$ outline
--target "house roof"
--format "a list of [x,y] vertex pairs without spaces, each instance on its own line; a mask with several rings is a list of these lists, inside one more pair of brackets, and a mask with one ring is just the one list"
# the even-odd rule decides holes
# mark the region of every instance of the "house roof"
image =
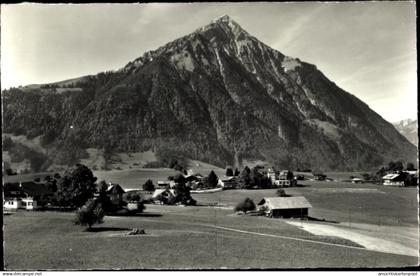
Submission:
[[264,197],[258,204],[258,205],[262,205],[266,203],[269,208],[272,209],[286,209],[307,208],[311,208],[312,206],[307,200],[305,197]]
[[118,184],[112,184],[107,188],[106,192],[109,193],[121,193],[121,194],[125,193],[124,189]]
[[173,189],[156,189],[153,194],[152,197],[153,198],[154,198],[158,196],[164,192],[168,192],[169,193],[173,196],[175,196],[174,191]]
[[394,180],[401,175],[397,174],[388,174],[383,177],[381,178],[384,180]]
[[30,181],[29,182],[11,183],[5,183],[4,185],[4,189],[5,195],[6,197],[8,193],[15,194],[21,192],[33,197],[34,196],[48,195],[53,193],[52,188],[51,190],[51,185],[47,183],[37,183]]

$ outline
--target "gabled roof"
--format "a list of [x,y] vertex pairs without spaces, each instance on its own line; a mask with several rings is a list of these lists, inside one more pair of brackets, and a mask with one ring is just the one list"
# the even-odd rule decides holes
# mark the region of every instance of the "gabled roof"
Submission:
[[383,177],[381,178],[384,180],[394,180],[401,175],[397,174],[388,174]]
[[125,193],[124,189],[118,184],[109,184],[111,185],[107,188],[106,192],[109,193],[121,193],[121,194]]
[[270,209],[287,209],[306,208],[312,208],[312,206],[307,200],[305,197],[265,197],[257,204],[260,205],[266,204]]
[[33,197],[35,196],[48,195],[53,194],[51,187],[51,184],[45,183],[37,183],[30,181],[29,182],[11,183],[5,183],[4,186],[5,197],[9,193],[15,194],[21,192]]
[[175,196],[174,191],[173,189],[156,189],[153,194],[152,197],[153,198],[155,198],[161,194],[165,192],[169,193],[170,196]]

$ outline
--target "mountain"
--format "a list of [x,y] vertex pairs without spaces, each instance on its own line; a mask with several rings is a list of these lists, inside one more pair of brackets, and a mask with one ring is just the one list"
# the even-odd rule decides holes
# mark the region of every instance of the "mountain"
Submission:
[[[282,168],[307,168],[329,170],[350,170],[375,168],[391,160],[416,161],[416,148],[391,125],[359,99],[338,87],[313,65],[285,55],[261,42],[243,29],[228,16],[224,16],[190,34],[169,43],[134,60],[119,70],[51,84],[3,90],[4,132],[15,137],[24,135],[28,139],[38,139],[44,149],[43,158],[37,166],[40,170],[48,168],[52,164],[67,164],[88,157],[86,149],[96,149],[102,152],[106,161],[114,154],[153,151],[161,162],[167,162],[173,156],[198,160],[220,166],[246,164],[250,162],[262,162]],[[13,154],[15,145],[8,151]]]
[[393,123],[394,127],[405,137],[413,144],[418,147],[418,124],[417,120],[407,119],[406,120],[402,120],[398,122]]

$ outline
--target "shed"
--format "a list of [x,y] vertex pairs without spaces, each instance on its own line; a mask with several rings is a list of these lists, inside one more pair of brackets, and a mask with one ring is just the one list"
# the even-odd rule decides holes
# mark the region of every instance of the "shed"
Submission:
[[395,174],[388,174],[383,177],[382,176],[383,184],[383,185],[390,186],[402,186],[406,185],[404,183],[405,178],[403,174],[399,174],[393,173]]
[[266,216],[273,217],[297,217],[304,218],[308,216],[308,209],[312,207],[305,197],[264,197],[258,204],[258,210],[265,210]]

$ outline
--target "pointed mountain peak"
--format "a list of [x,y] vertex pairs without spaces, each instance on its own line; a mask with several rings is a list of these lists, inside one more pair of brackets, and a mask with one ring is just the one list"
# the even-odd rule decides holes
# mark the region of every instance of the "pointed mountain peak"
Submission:
[[225,15],[219,17],[212,20],[214,21],[211,21],[215,23],[218,22],[228,22],[233,21],[229,16],[225,14]]

